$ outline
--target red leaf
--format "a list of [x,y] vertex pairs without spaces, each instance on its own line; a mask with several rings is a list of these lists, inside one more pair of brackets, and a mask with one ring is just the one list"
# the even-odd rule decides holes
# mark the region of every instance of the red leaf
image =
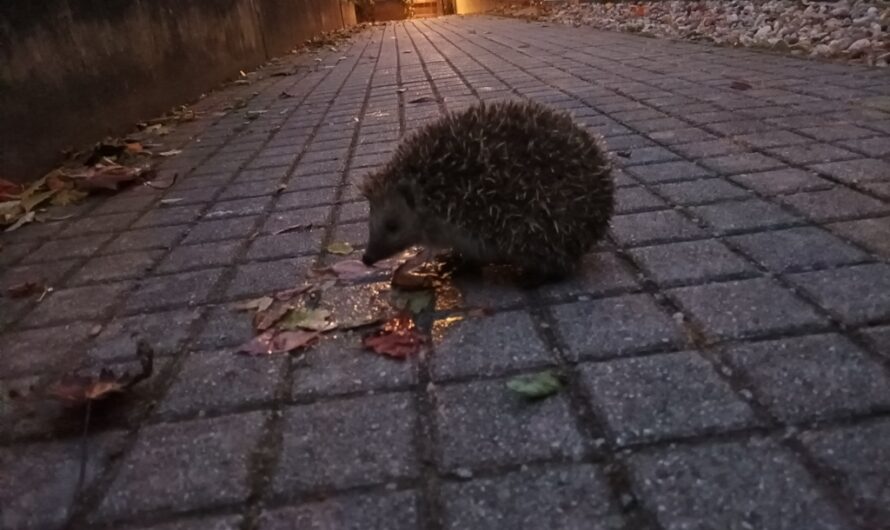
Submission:
[[336,274],[338,279],[347,281],[358,280],[380,271],[379,270],[365,265],[360,261],[356,260],[345,260],[334,264],[329,269]]
[[20,185],[16,184],[4,179],[0,179],[0,201],[9,199],[13,199],[20,194],[21,194],[24,188]]
[[285,303],[273,303],[271,307],[264,311],[258,311],[254,316],[254,327],[259,331],[264,331],[275,325],[290,309],[290,305]]
[[412,318],[408,315],[400,315],[387,322],[375,332],[364,337],[362,343],[365,348],[372,350],[376,353],[395,358],[403,359],[418,352],[425,341],[423,336],[418,331]]
[[125,184],[133,181],[140,177],[143,172],[142,168],[137,168],[122,166],[115,164],[98,164],[77,173],[68,173],[66,176],[74,181],[76,188],[85,190],[104,189],[116,191],[121,184]]
[[287,331],[276,333],[273,329],[259,335],[249,342],[241,346],[238,351],[250,355],[269,355],[279,353],[286,353],[301,348],[307,347],[316,341],[320,334],[317,332],[301,331]]

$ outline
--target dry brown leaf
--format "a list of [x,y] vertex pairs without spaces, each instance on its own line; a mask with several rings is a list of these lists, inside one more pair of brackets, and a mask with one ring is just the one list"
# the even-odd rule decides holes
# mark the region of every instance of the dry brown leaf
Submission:
[[424,263],[415,259],[409,259],[394,270],[391,283],[393,287],[405,290],[428,290],[434,287],[436,278],[433,274],[417,272],[417,269]]
[[124,373],[118,376],[111,370],[103,367],[98,376],[87,376],[74,373],[65,375],[47,388],[46,395],[51,398],[60,401],[69,406],[75,406],[102,399],[113,393],[120,393],[152,375],[154,354],[153,349],[141,340],[137,347],[137,356],[141,364],[141,370],[135,374]]
[[82,190],[98,190],[102,189],[114,191],[117,191],[120,185],[130,183],[139,178],[144,172],[143,168],[128,167],[115,164],[104,163],[96,165],[74,173],[66,173],[66,177],[70,179],[74,182],[76,188]]
[[277,292],[273,295],[275,300],[283,301],[287,301],[308,291],[312,287],[309,285],[305,285],[297,287]]
[[237,310],[243,310],[266,311],[271,306],[274,301],[273,297],[265,296],[262,297],[237,303],[233,306]]
[[352,281],[368,277],[380,270],[364,265],[360,260],[345,260],[334,264],[329,268],[333,273],[337,275],[338,279],[346,281]]
[[275,302],[266,309],[261,311],[257,311],[254,317],[254,327],[259,331],[263,331],[267,330],[276,324],[292,307],[288,304],[279,302]]
[[320,334],[318,332],[298,331],[286,331],[277,333],[273,330],[269,330],[256,337],[249,342],[241,346],[238,351],[245,354],[252,355],[268,355],[280,353],[285,353],[310,346],[317,340]]

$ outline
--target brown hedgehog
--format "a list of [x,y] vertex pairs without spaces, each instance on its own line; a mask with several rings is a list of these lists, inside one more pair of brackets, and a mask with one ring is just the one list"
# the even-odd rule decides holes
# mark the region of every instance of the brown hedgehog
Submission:
[[370,203],[369,240],[362,262],[370,265],[416,244],[431,249],[449,249],[470,264],[508,264],[517,266],[531,278],[546,280],[561,278],[572,271],[581,258],[604,234],[613,211],[614,191],[607,154],[596,138],[567,115],[531,101],[507,101],[490,104],[478,104],[462,112],[448,114],[418,131],[399,146],[390,162],[381,170],[367,176],[360,189]]

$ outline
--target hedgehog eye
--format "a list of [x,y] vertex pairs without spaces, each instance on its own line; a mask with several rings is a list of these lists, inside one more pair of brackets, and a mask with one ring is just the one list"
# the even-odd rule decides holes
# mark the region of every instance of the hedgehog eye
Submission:
[[390,220],[385,223],[384,227],[385,231],[389,233],[393,233],[397,231],[398,229],[398,223],[392,220]]

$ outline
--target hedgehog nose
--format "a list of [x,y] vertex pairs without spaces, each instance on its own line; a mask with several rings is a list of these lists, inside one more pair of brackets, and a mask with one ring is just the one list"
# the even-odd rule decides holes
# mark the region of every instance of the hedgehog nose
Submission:
[[371,266],[377,261],[371,257],[368,253],[364,253],[362,257],[362,263],[367,266]]

